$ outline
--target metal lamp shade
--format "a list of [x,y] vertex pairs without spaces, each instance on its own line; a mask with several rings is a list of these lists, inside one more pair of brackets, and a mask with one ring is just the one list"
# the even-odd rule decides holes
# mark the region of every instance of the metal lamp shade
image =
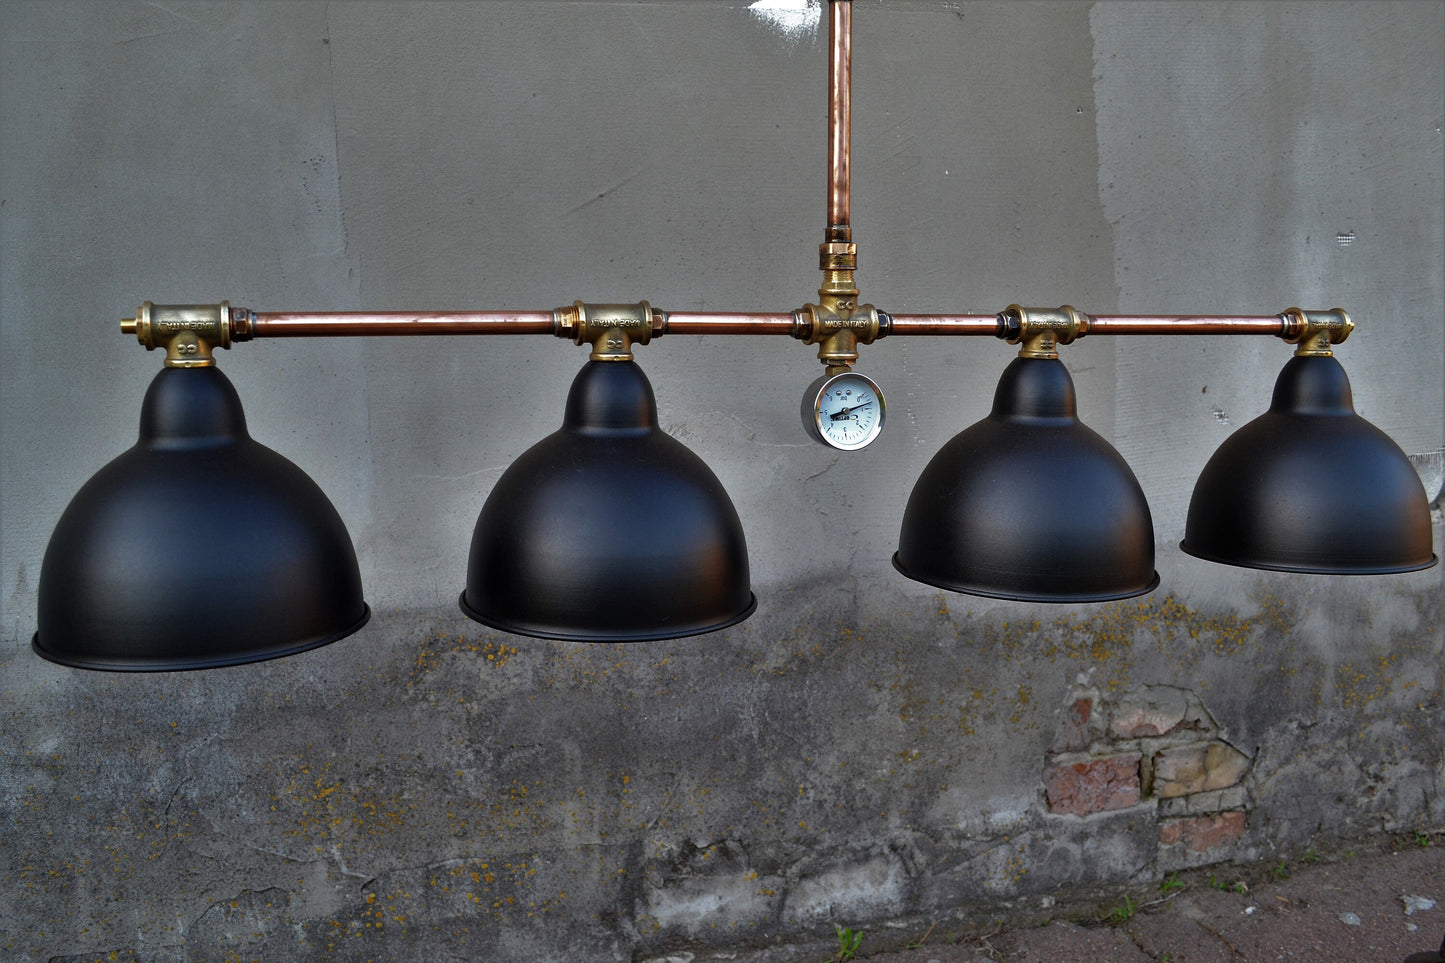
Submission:
[[1334,357],[1296,356],[1287,363],[1276,382],[1270,410],[1232,434],[1204,466],[1191,499],[1182,550],[1199,558],[1238,566],[1301,573],[1346,574],[1383,574],[1420,570],[1434,565],[1430,516],[1423,485],[1404,453],[1387,435],[1354,412],[1349,378]]
[[1016,358],[1002,374],[991,414],[951,439],[929,463],[911,492],[905,511],[894,566],[909,578],[952,591],[1003,599],[1051,602],[1103,601],[1145,594],[1156,586],[1152,521],[1143,492],[1125,461],[1105,440],[1077,420],[1074,387],[1066,368],[1056,359]]
[[294,464],[248,437],[241,403],[230,381],[215,367],[164,369],[153,381],[144,399],[138,443],[99,471],[77,494],[60,518],[44,556],[38,590],[38,630],[33,640],[34,651],[50,661],[89,669],[151,671],[210,668],[281,657],[333,642],[358,630],[368,619],[355,552],[340,517],[317,485]]
[[630,361],[589,361],[570,387],[563,427],[528,450],[504,472],[485,503],[475,527],[461,607],[472,619],[508,632],[564,640],[621,642],[682,637],[719,629],[742,621],[754,611],[745,541],[737,513],[719,481],[697,456],[659,429],[653,390],[638,366]]

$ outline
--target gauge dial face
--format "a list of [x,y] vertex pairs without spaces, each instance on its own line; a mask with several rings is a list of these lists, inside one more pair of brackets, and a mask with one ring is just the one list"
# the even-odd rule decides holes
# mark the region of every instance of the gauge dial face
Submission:
[[802,413],[805,426],[813,437],[831,447],[841,450],[858,450],[868,445],[878,436],[883,424],[886,410],[884,398],[876,383],[865,376],[852,371],[820,378],[809,386],[803,400]]

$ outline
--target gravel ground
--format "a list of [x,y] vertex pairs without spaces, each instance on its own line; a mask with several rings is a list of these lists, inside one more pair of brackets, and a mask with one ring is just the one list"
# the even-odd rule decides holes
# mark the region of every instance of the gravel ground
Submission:
[[1314,963],[1393,963],[1438,961],[1445,928],[1445,841],[1437,837],[1430,846],[1403,839],[1400,848],[1362,854],[1346,852],[1316,862],[1311,860],[1247,870],[1222,866],[1183,875],[1132,907],[1116,905],[1101,912],[1113,920],[1055,921],[1038,928],[952,934],[959,942],[948,944],[944,934],[932,934],[917,948],[862,957],[872,963],[996,963],[1000,961],[1054,961],[1061,963],[1264,963],[1295,961]]

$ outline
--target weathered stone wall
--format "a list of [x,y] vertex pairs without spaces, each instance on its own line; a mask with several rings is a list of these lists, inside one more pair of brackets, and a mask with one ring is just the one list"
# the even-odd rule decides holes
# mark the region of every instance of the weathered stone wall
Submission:
[[[54,521],[84,480],[132,441],[140,395],[159,364],[113,330],[142,298],[280,308],[537,307],[646,298],[667,309],[787,310],[811,298],[823,207],[822,39],[721,2],[524,3],[480,4],[0,3],[0,959],[147,961],[821,959],[837,924],[868,930],[870,949],[970,918],[1031,913],[1223,860],[1272,860],[1351,837],[1445,827],[1442,570],[1395,577],[1311,578],[1214,567],[1178,552],[1189,491],[1208,453],[1264,405],[1289,349],[1269,339],[1087,339],[1066,349],[1084,419],[1126,455],[1151,501],[1164,586],[1147,598],[1105,605],[1049,607],[948,595],[900,578],[889,565],[908,488],[943,441],[984,413],[1010,347],[896,338],[863,351],[892,404],[883,439],[844,457],[806,441],[796,421],[798,395],[816,373],[812,351],[783,339],[665,338],[640,350],[667,429],[710,463],[735,500],[748,536],[758,614],[707,638],[622,646],[543,642],[488,631],[455,613],[472,522],[501,469],[554,427],[582,350],[543,339],[255,342],[221,355],[257,438],[300,464],[333,498],[356,540],[374,621],[345,642],[279,662],[184,675],[126,676],[64,670],[32,655],[36,574]],[[1013,301],[1125,312],[1348,307],[1361,327],[1340,350],[1360,409],[1414,455],[1438,508],[1445,393],[1444,8],[1437,4],[976,4],[857,1],[855,17],[854,213],[865,298],[890,311],[996,310]]]
[[[1255,598],[1235,607],[1196,608],[1171,595],[1077,611],[970,610],[946,599],[891,619],[880,593],[866,591],[859,612],[792,623],[762,614],[742,629],[704,640],[604,646],[524,640],[488,633],[460,620],[348,640],[344,659],[320,654],[194,677],[58,677],[22,718],[33,735],[7,769],[6,943],[16,959],[92,959],[101,949],[139,960],[258,959],[647,959],[682,950],[698,953],[831,939],[833,923],[868,929],[872,946],[992,913],[1046,913],[1050,905],[1220,860],[1275,860],[1363,834],[1445,825],[1438,633],[1377,638],[1370,622],[1339,652],[1321,649],[1306,604],[1287,600],[1289,578],[1250,577]],[[1440,593],[1429,587],[1380,597],[1426,626],[1440,624]],[[773,950],[758,959],[816,958]]]

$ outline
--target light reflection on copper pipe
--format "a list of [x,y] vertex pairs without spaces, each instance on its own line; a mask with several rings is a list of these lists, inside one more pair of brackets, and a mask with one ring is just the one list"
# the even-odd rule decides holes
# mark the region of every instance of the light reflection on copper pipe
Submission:
[[1163,316],[1141,315],[1090,315],[1087,333],[1091,335],[1193,335],[1240,334],[1284,335],[1286,323],[1280,316]]
[[727,313],[668,311],[661,312],[664,316],[663,333],[705,335],[709,334],[726,335],[777,334],[792,335],[799,326],[794,313],[778,314]]
[[[1283,336],[1286,332],[1286,321],[1279,316],[1225,316],[1093,315],[1089,317],[1083,335],[1195,335],[1250,334]],[[913,315],[890,314],[887,335],[895,336],[1004,335],[1006,326],[996,315]]]
[[[249,328],[241,337],[277,337],[548,334],[556,334],[554,311],[512,312],[257,312],[250,315]],[[661,333],[734,335],[793,334],[799,325],[794,313],[682,312],[659,312],[664,319]]]
[[998,315],[908,315],[888,314],[887,335],[927,336],[950,335],[986,335],[999,336],[1002,331],[1002,324]]
[[254,313],[250,321],[251,333],[256,337],[374,336],[501,334],[553,334],[555,330],[554,312],[550,311],[507,312],[282,312]]
[[[250,315],[248,331],[236,331],[239,341],[252,337],[393,336],[505,334],[555,334],[556,328],[553,311],[484,312],[258,312]],[[1287,333],[1287,321],[1279,316],[1229,316],[1089,315],[1084,335],[1193,335],[1248,334],[1281,336]],[[664,320],[660,333],[707,335],[804,335],[795,313],[659,311]],[[1006,330],[998,315],[886,314],[885,334],[892,336],[929,336],[984,335],[1001,336]]]
[[829,172],[827,241],[850,241],[850,175],[851,111],[851,3],[846,0],[831,0],[830,5],[830,33],[829,98],[830,102],[828,160]]

